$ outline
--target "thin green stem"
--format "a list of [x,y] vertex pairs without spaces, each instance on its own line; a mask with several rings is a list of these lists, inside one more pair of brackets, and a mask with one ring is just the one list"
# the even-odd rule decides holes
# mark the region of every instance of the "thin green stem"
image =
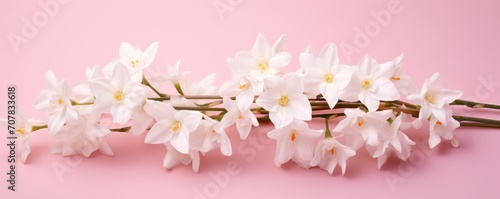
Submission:
[[325,128],[326,128],[324,137],[326,138],[330,138],[332,137],[331,132],[329,126],[329,121],[330,117],[325,117]]
[[[339,102],[332,108],[357,108],[361,106],[365,106],[361,103],[355,102]],[[310,102],[310,105],[313,106],[322,107],[326,107],[325,111],[326,110],[329,109],[329,106],[327,102]]]
[[398,100],[394,100],[396,101],[389,101],[387,102],[397,104],[399,105],[403,105],[407,107],[408,108],[415,109],[419,109],[416,107],[418,106],[407,102],[406,102]]
[[73,106],[88,105],[92,105],[95,103],[93,102],[86,102],[80,103],[76,101],[72,100],[71,101],[71,105]]
[[411,114],[414,117],[418,117],[419,111],[414,109],[402,108],[383,107],[381,107],[377,110],[390,110],[398,112],[402,112],[407,114]]
[[473,117],[463,116],[454,115],[453,118],[460,122],[463,121],[468,121],[482,123],[487,124],[500,125],[500,121],[496,120],[487,119],[483,118],[477,118]]
[[496,109],[500,109],[500,105],[491,104],[475,102],[474,101],[470,101],[457,99],[453,102],[449,104],[452,105],[464,105],[468,107],[475,108],[485,108]]
[[48,128],[48,125],[43,125],[41,126],[32,126],[32,132],[33,132],[43,129]]
[[160,97],[166,97],[167,95],[160,92],[153,86],[152,86],[146,78],[147,77],[143,76],[141,84],[142,83],[144,85],[148,86],[150,88]]
[[173,106],[174,109],[179,110],[187,110],[204,111],[226,111],[226,109],[224,108],[205,107],[187,107],[177,106]]
[[460,122],[460,126],[463,127],[474,127],[491,128],[496,128],[500,129],[500,125],[490,124],[481,123],[475,122]]
[[343,113],[328,113],[324,114],[312,114],[312,117],[315,118],[327,118],[345,116],[345,114]]
[[115,132],[128,132],[131,128],[131,126],[126,126],[128,127],[116,128],[110,129],[110,131]]
[[[189,99],[199,99],[203,100],[216,99],[223,99],[223,97],[216,95],[181,95],[182,98]],[[167,96],[165,97],[151,98],[147,98],[150,100],[161,101],[170,100],[172,96]],[[235,100],[235,97],[230,98],[232,99]]]
[[174,86],[178,93],[182,96],[184,96],[184,94],[181,87],[179,83],[174,83]]

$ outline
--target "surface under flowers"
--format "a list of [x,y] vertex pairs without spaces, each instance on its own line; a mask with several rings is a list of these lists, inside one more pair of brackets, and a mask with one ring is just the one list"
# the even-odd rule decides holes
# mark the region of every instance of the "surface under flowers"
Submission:
[[[237,52],[234,57],[227,58],[227,65],[233,77],[218,88],[213,84],[216,74],[211,74],[197,82],[189,79],[189,72],[181,71],[180,62],[168,67],[168,74],[149,77],[144,75],[144,71],[152,64],[159,46],[156,41],[144,51],[125,42],[120,46],[118,58],[111,61],[102,70],[97,66],[86,70],[87,81],[71,89],[65,80],[58,81],[52,71],[47,72],[46,77],[50,89],[42,91],[35,107],[48,115],[48,122],[18,116],[16,131],[24,146],[21,158],[24,163],[30,153],[29,140],[31,133],[47,128],[50,135],[58,140],[52,151],[65,156],[81,154],[87,157],[96,151],[112,156],[113,152],[107,144],[107,134],[128,132],[136,136],[147,132],[144,142],[148,144],[163,144],[167,150],[163,163],[164,168],[170,169],[180,164],[186,165],[190,164],[195,172],[199,172],[202,155],[216,150],[226,156],[232,156],[232,145],[226,129],[234,125],[241,139],[245,140],[262,121],[271,121],[275,129],[267,133],[268,138],[276,140],[275,166],[279,166],[291,161],[304,168],[318,167],[333,175],[337,166],[344,175],[349,161],[364,146],[370,155],[377,160],[379,169],[384,165],[389,156],[394,155],[403,161],[408,158],[415,143],[405,132],[410,128],[421,128],[423,123],[428,123],[429,129],[420,131],[429,135],[428,141],[429,147],[433,148],[445,140],[451,141],[453,146],[458,147],[459,139],[452,133],[461,126],[500,128],[500,121],[464,116],[453,115],[453,106],[460,105],[477,108],[500,109],[497,105],[460,100],[461,92],[444,87],[440,74],[436,73],[426,80],[420,91],[414,86],[410,77],[402,68],[403,54],[387,62],[378,62],[367,55],[357,65],[351,66],[340,63],[335,44],[327,44],[316,57],[309,46],[299,56],[300,68],[294,72],[283,74],[281,70],[291,63],[292,55],[284,50],[285,37],[281,36],[272,46],[262,34],[258,34],[252,50]],[[100,119],[109,114],[113,121],[123,127],[109,129],[103,126]],[[153,85],[171,83],[178,93],[165,93]],[[312,129],[307,122],[312,120],[325,120],[324,129]],[[340,117],[340,122],[332,128],[330,119]],[[406,98],[410,102],[402,102],[399,98]]]

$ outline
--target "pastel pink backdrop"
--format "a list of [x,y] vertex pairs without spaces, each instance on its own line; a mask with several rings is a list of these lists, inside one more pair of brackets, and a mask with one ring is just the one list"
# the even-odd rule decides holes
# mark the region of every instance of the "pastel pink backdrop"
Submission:
[[[118,56],[118,47],[123,40],[145,49],[151,42],[159,41],[160,47],[150,71],[164,70],[167,63],[173,64],[178,58],[182,59],[181,70],[193,72],[190,78],[197,80],[213,72],[217,73],[216,86],[230,78],[225,62],[226,58],[241,50],[250,49],[258,32],[262,33],[272,42],[282,34],[287,36],[285,49],[295,55],[287,71],[298,69],[298,54],[309,44],[317,54],[328,41],[360,50],[350,54],[340,49],[341,62],[355,65],[366,52],[381,62],[405,53],[404,68],[414,79],[419,88],[425,79],[437,71],[441,73],[447,87],[462,90],[465,98],[500,104],[500,80],[498,62],[498,47],[500,43],[500,3],[496,1],[422,1],[400,0],[364,1],[284,1],[215,0],[189,1],[83,1],[69,0],[3,1],[0,10],[0,39],[2,67],[0,88],[5,92],[8,85],[17,85],[19,106],[27,117],[46,118],[41,112],[34,110],[33,104],[38,93],[47,86],[43,76],[48,69],[52,69],[60,79],[67,79],[72,86],[83,81],[85,68],[98,64],[102,66]],[[167,172],[161,165],[166,151],[162,145],[148,145],[143,143],[144,136],[137,137],[126,134],[113,134],[107,138],[116,156],[108,157],[97,152],[89,158],[74,157],[68,158],[51,154],[50,149],[54,142],[44,130],[34,134],[31,140],[32,152],[26,164],[18,164],[17,192],[7,191],[6,129],[2,126],[0,159],[1,198],[26,198],[51,196],[57,198],[195,198],[198,189],[207,198],[368,198],[499,198],[500,160],[498,155],[500,135],[498,130],[463,128],[456,131],[461,141],[461,148],[455,149],[445,142],[431,151],[426,149],[426,129],[410,132],[410,137],[419,142],[411,158],[412,162],[401,162],[393,158],[379,171],[375,162],[362,148],[356,157],[349,159],[346,174],[343,178],[337,170],[332,177],[326,171],[315,168],[305,170],[292,163],[277,167],[273,164],[275,144],[264,136],[272,127],[266,124],[253,130],[249,141],[239,141],[234,128],[228,130],[233,143],[233,157],[224,157],[214,150],[201,159],[200,173],[193,173],[190,166],[180,166]],[[230,175],[229,182],[220,183],[213,176],[232,171],[225,166],[238,163],[236,175]],[[37,33],[22,36],[23,26],[35,20]],[[12,45],[9,41],[9,33],[26,37],[26,43]],[[46,11],[39,3],[56,2],[58,9],[54,12]],[[0,117],[6,117],[6,94],[1,94]],[[474,115],[500,119],[498,112],[482,111]],[[373,13],[390,13],[390,17],[381,22]],[[364,43],[360,43],[357,28],[367,34]],[[226,12],[219,12],[213,7],[214,3],[226,8]],[[387,177],[399,180],[396,184],[388,184]],[[472,114],[471,110],[459,110],[459,114]],[[60,176],[55,169],[68,171]],[[317,128],[323,128],[320,122],[313,125]]]

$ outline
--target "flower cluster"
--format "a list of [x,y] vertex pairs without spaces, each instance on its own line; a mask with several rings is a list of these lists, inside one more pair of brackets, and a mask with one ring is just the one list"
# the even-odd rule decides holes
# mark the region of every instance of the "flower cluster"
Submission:
[[[340,64],[335,44],[327,44],[316,57],[309,47],[299,55],[300,67],[297,71],[283,74],[282,70],[290,64],[292,55],[284,50],[285,37],[281,36],[272,46],[263,35],[259,34],[251,50],[238,52],[234,57],[227,58],[227,63],[232,79],[225,82],[218,88],[212,84],[216,74],[211,74],[196,83],[188,78],[190,73],[179,71],[180,60],[174,66],[167,66],[168,73],[147,77],[144,72],[154,60],[158,47],[158,42],[153,43],[144,51],[125,42],[120,46],[118,59],[113,60],[101,69],[97,66],[86,70],[86,82],[71,88],[65,80],[59,81],[51,70],[45,76],[50,89],[42,91],[34,107],[48,114],[47,122],[18,116],[17,130],[24,145],[22,159],[24,163],[30,151],[28,140],[32,132],[46,128],[51,136],[59,140],[52,151],[66,156],[80,154],[87,157],[97,150],[106,155],[114,155],[105,138],[112,132],[129,132],[135,136],[147,132],[144,143],[165,145],[167,151],[163,165],[168,170],[181,163],[185,165],[192,164],[193,171],[198,172],[200,161],[200,155],[216,149],[226,156],[232,156],[231,141],[224,130],[234,125],[241,139],[246,139],[259,122],[270,120],[276,128],[266,134],[271,139],[276,140],[275,164],[279,166],[291,160],[303,168],[320,167],[332,174],[337,166],[345,173],[347,160],[356,155],[356,151],[364,146],[370,155],[378,160],[379,169],[392,153],[404,161],[409,157],[414,142],[403,132],[410,128],[421,128],[423,123],[429,123],[429,145],[432,149],[443,140],[450,140],[453,146],[458,147],[458,140],[452,132],[461,125],[459,121],[470,121],[464,125],[476,126],[485,122],[492,126],[491,120],[453,116],[452,105],[469,105],[494,106],[459,100],[461,92],[444,88],[438,72],[426,80],[420,91],[414,86],[410,77],[402,69],[403,55],[384,63],[379,63],[367,55],[355,66]],[[154,86],[171,83],[179,94],[164,94]],[[325,129],[310,129],[308,121],[324,119]],[[122,125],[122,128],[110,128],[101,122],[104,117],[111,117],[114,124]],[[330,118],[343,118],[334,128],[330,129]],[[405,98],[410,102],[403,102],[399,98]]]

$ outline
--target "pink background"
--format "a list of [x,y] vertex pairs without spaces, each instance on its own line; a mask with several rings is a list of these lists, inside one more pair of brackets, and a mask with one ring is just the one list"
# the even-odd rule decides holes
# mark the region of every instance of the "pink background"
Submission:
[[[42,75],[49,69],[53,69],[58,77],[67,79],[72,86],[83,81],[85,68],[96,64],[103,65],[118,56],[118,47],[123,40],[145,49],[151,42],[159,41],[161,47],[150,71],[165,70],[166,63],[174,64],[178,57],[182,59],[181,70],[193,71],[192,78],[196,80],[212,72],[218,72],[217,85],[230,78],[225,63],[226,57],[234,55],[237,51],[250,49],[258,32],[262,32],[272,42],[282,34],[288,35],[285,49],[295,55],[287,71],[298,69],[298,54],[309,44],[317,54],[327,42],[334,42],[338,45],[350,45],[358,49],[359,53],[340,52],[341,63],[355,64],[366,52],[382,62],[405,53],[404,67],[420,88],[424,78],[441,71],[446,87],[463,90],[464,98],[499,104],[500,83],[498,57],[500,42],[500,3],[496,1],[457,1],[453,0],[433,1],[390,0],[374,1],[285,1],[216,0],[160,1],[71,1],[57,2],[58,10],[48,13],[38,4],[55,0],[23,1],[3,1],[0,10],[0,51],[3,70],[0,74],[1,92],[6,92],[7,85],[18,85],[18,103],[27,117],[47,118],[32,106],[40,90],[47,87]],[[498,187],[500,172],[499,146],[500,134],[499,130],[464,128],[455,131],[461,140],[461,148],[455,149],[445,142],[430,152],[426,147],[427,129],[409,132],[411,138],[419,142],[408,163],[392,159],[379,171],[374,160],[362,148],[357,156],[349,160],[346,174],[343,178],[337,170],[332,177],[325,171],[316,168],[305,170],[292,163],[277,168],[273,163],[275,144],[264,136],[272,126],[264,125],[252,131],[250,139],[244,142],[237,139],[235,128],[228,129],[234,149],[233,157],[225,157],[215,151],[202,158],[200,173],[193,173],[190,166],[180,166],[167,172],[161,165],[166,151],[162,145],[143,145],[143,136],[137,137],[126,134],[114,134],[107,137],[116,157],[108,157],[95,152],[89,159],[79,157],[67,158],[49,153],[54,142],[45,131],[37,132],[31,139],[32,152],[26,165],[18,164],[17,193],[6,190],[7,147],[3,143],[0,151],[0,192],[3,198],[27,198],[45,196],[80,198],[143,198],[195,198],[197,189],[208,198],[238,198],[242,197],[263,198],[367,198],[500,198]],[[26,21],[33,22],[33,16],[38,25],[36,34],[28,35],[27,42],[19,45],[17,51],[7,38],[10,33],[23,36],[22,29]],[[211,175],[230,171],[225,167],[235,162],[239,165],[237,175],[231,175],[228,183],[218,183]],[[371,12],[387,12],[390,2],[399,3],[396,11],[392,9],[390,20],[382,26]],[[471,114],[499,119],[498,112],[461,110],[457,114]],[[356,43],[357,28],[365,32],[365,27],[371,27],[366,43]],[[6,116],[6,94],[1,94],[0,117]],[[213,2],[227,5],[229,10],[219,16]],[[391,186],[385,178],[396,176],[400,181]],[[58,176],[53,168],[65,168],[67,172]],[[1,143],[5,142],[6,132],[2,126]],[[321,121],[314,126],[322,129]]]

